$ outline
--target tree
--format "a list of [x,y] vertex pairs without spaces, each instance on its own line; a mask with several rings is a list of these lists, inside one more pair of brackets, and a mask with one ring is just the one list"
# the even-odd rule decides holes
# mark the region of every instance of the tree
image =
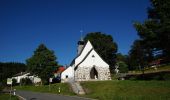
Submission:
[[127,65],[128,61],[127,62],[128,58],[127,60],[128,56],[129,55],[124,55],[120,53],[117,53],[116,56],[117,63],[118,61],[122,61],[126,63]]
[[122,62],[126,65],[127,65],[128,70],[132,69],[130,67],[129,55],[128,57],[128,55],[124,55],[120,53],[117,53],[116,56],[116,63],[119,64],[117,63]]
[[146,56],[144,51],[145,51],[142,45],[142,42],[140,40],[136,40],[136,42],[135,40],[132,46],[130,52],[129,50],[129,55],[130,65],[128,65],[132,68],[129,68],[134,70],[135,69],[141,69],[142,68],[143,69],[145,65],[146,59],[145,58]]
[[89,33],[84,37],[86,38],[84,38],[87,43],[87,40],[91,40],[90,41],[94,47],[94,48],[99,54],[110,66],[111,73],[112,72],[113,72],[115,61],[117,49],[117,45],[114,41],[111,35],[109,35],[99,32],[91,32],[93,33]]
[[128,66],[125,62],[121,61],[118,61],[117,64],[119,67],[119,72],[122,73],[127,73],[128,71]]
[[0,62],[0,83],[4,81],[2,80],[5,80],[10,77],[12,77],[12,76],[21,72],[23,72],[27,71],[27,67],[24,63],[12,62],[8,62],[4,63]]
[[34,55],[30,58],[26,60],[27,66],[29,67],[29,71],[33,74],[39,76],[42,80],[43,82],[47,82],[48,78],[50,78],[53,74],[53,72],[56,68],[58,64],[57,65],[56,58],[57,60],[56,56],[55,56],[53,51],[48,49],[44,44],[40,44],[36,50],[34,51]]
[[151,60],[153,59],[152,55],[153,51],[158,50],[163,50],[163,56],[168,59],[170,59],[170,50],[169,46],[170,42],[170,1],[168,0],[150,0],[151,2],[151,7],[148,8],[148,19],[143,22],[145,23],[136,22],[134,25],[137,31],[139,36],[143,43],[143,47],[148,51],[148,57],[150,57],[151,58],[147,60]]

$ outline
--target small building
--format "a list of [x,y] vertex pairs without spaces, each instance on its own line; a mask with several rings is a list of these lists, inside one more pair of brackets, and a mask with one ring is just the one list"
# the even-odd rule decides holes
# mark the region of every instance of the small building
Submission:
[[28,78],[32,81],[32,83],[36,84],[37,83],[41,82],[41,78],[37,77],[39,76],[30,75],[30,73],[26,72],[23,72],[19,73],[13,76],[12,79],[16,79],[18,84],[19,83],[21,82],[21,79]]
[[60,75],[65,69],[65,67],[64,66],[60,66],[58,69],[53,72],[54,76],[54,78],[60,77]]
[[64,71],[62,72],[61,76],[61,80],[62,82],[73,81],[83,81],[100,80],[111,80],[110,72],[109,67],[109,66],[98,54],[93,47],[90,41],[89,41],[85,44],[83,40],[80,40],[78,43],[77,57],[74,59],[73,60],[69,67]]
[[12,79],[16,79],[18,84],[19,82],[20,84],[21,79],[26,78],[27,78],[29,77],[27,76],[31,74],[27,72],[22,72],[20,73],[19,73],[13,76]]

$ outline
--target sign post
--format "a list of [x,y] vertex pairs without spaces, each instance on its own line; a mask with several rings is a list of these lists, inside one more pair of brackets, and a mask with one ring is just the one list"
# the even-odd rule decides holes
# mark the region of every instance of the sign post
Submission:
[[49,91],[51,91],[50,84],[52,82],[52,78],[49,78]]
[[11,85],[11,87],[10,90],[11,88],[10,93],[10,100],[11,100],[12,90],[12,78],[7,78],[7,85]]

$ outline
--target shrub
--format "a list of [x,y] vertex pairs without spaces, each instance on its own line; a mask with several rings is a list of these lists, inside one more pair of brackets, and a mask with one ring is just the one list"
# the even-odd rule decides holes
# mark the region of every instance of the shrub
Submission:
[[170,73],[169,75],[168,73],[164,75],[163,78],[164,80],[168,80],[169,82],[170,78]]
[[14,86],[18,85],[17,82],[17,80],[16,79],[12,79],[12,85]]
[[138,79],[134,76],[135,77],[130,77],[129,80],[136,80]]
[[22,78],[20,82],[21,82],[22,85],[32,85],[33,84],[31,80],[28,78]]
[[1,81],[0,82],[0,91],[2,91],[7,84],[6,83],[7,80],[5,79]]
[[3,85],[0,81],[0,91],[4,90],[3,89]]
[[161,80],[161,76],[159,75],[155,75],[153,78],[153,80]]

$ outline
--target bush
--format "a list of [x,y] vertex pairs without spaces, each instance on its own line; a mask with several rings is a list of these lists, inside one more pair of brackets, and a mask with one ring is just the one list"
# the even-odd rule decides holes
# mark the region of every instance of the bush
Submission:
[[138,79],[134,76],[135,77],[131,77],[128,79],[133,81]]
[[6,85],[6,81],[8,80],[5,79],[1,81],[0,82],[0,91],[2,91]]
[[18,85],[17,80],[16,79],[12,79],[12,85],[14,86]]
[[170,81],[170,73],[169,75],[168,73],[164,75],[163,78],[165,80],[166,80]]
[[22,78],[20,82],[21,82],[21,85],[32,85],[33,84],[31,80],[28,78]]
[[114,74],[111,74],[111,79],[113,80],[117,80],[118,79],[118,75]]
[[0,91],[4,90],[3,89],[3,86],[1,82],[0,83]]
[[162,79],[161,75],[155,75],[153,78],[153,80],[161,80]]

